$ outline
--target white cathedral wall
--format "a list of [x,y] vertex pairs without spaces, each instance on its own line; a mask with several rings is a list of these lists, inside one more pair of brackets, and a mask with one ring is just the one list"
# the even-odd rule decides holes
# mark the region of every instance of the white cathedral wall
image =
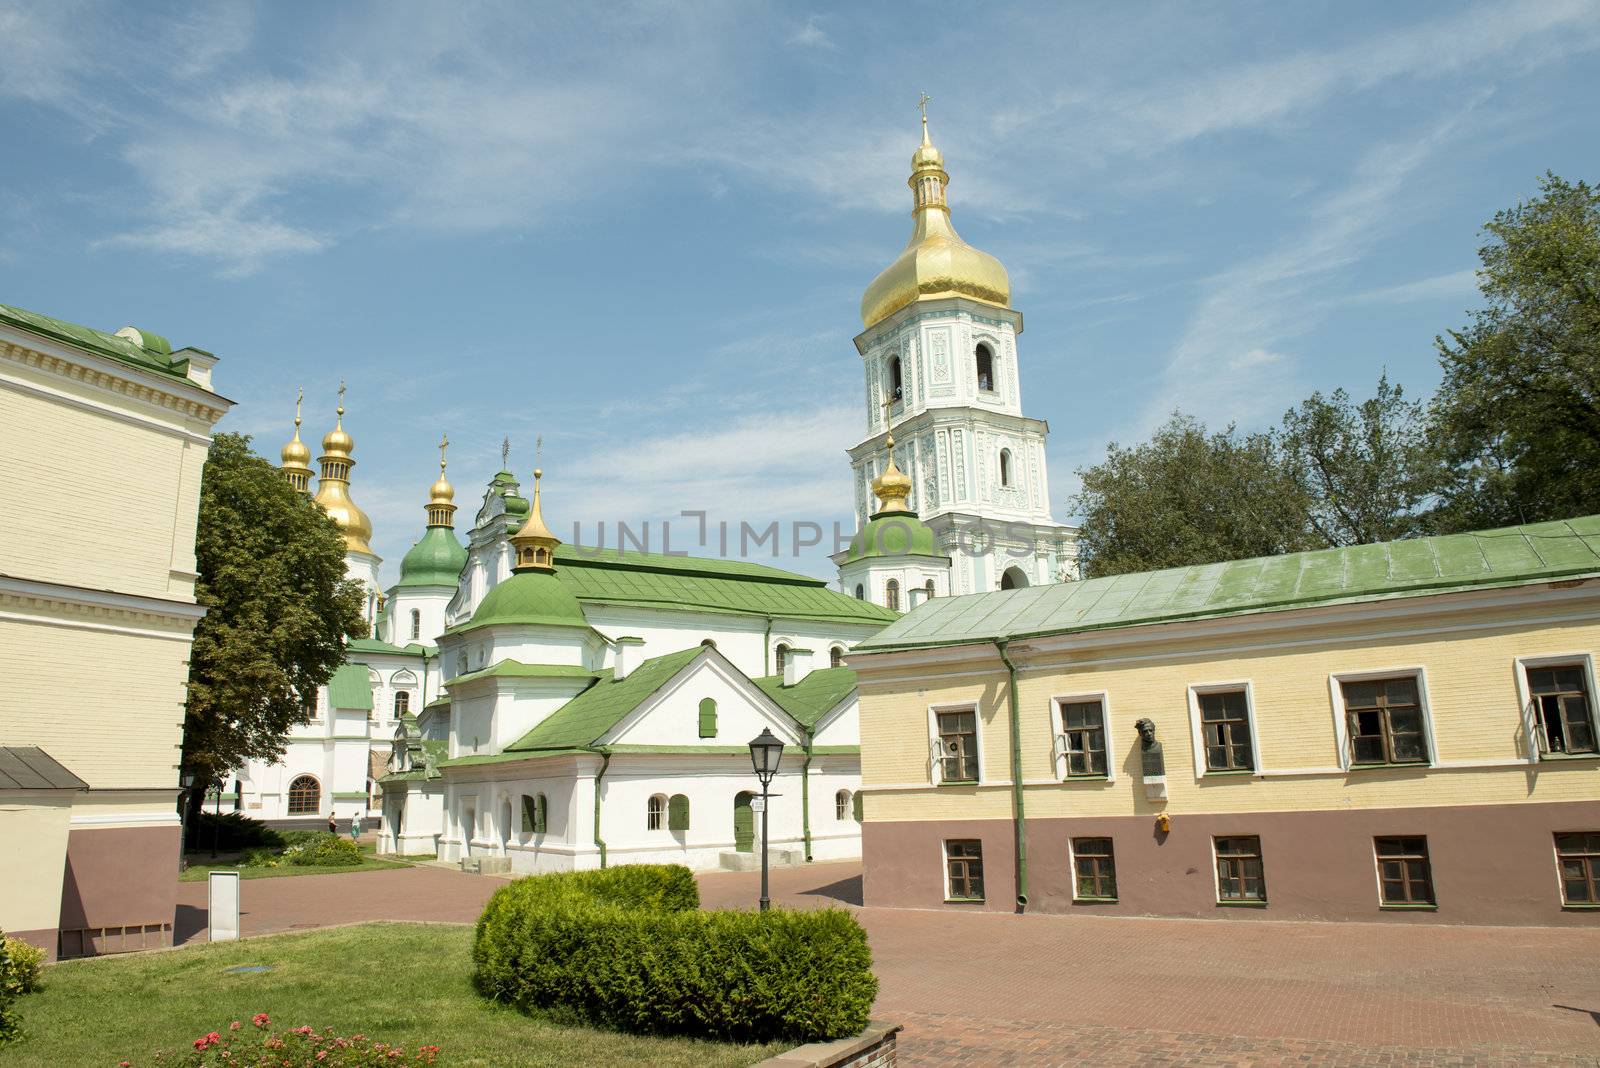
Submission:
[[[877,624],[854,625],[778,619],[769,624],[765,617],[730,615],[679,610],[656,610],[593,605],[584,610],[592,625],[609,639],[630,636],[645,639],[641,657],[648,659],[690,648],[708,639],[714,641],[718,651],[751,678],[779,674],[774,652],[779,644],[814,650],[813,666],[827,667],[829,649],[836,645],[846,649],[881,629]],[[615,667],[614,650],[607,650],[603,666]]]
[[[686,678],[679,679],[642,704],[603,738],[606,745],[710,745],[742,747],[770,726],[793,750],[800,740],[785,724],[775,722],[754,703],[766,699],[750,694],[750,685],[737,679],[713,658]],[[699,703],[707,697],[717,702],[716,736],[702,739],[698,734]]]
[[[445,609],[455,590],[454,586],[438,587],[392,587],[389,596],[389,629],[383,640],[402,647],[411,643],[433,644],[445,628]],[[415,610],[418,614],[417,634],[413,635],[411,614]]]

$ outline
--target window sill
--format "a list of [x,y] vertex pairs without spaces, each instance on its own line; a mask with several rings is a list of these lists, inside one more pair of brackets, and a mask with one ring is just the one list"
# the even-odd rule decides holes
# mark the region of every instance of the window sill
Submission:
[[1561,906],[1563,911],[1585,912],[1594,911],[1600,911],[1600,902],[1595,902],[1591,903],[1565,903]]
[[942,781],[937,784],[937,788],[954,787],[974,787],[980,785],[979,780],[954,780],[950,781]]
[[1093,774],[1089,775],[1067,775],[1060,780],[1064,784],[1090,782],[1106,783],[1111,781],[1108,775],[1102,774]]
[[944,903],[949,904],[980,905],[984,904],[987,899],[981,898],[946,898]]
[[1379,907],[1381,911],[1437,911],[1438,907],[1437,903],[1381,903]]
[[1232,908],[1264,908],[1268,907],[1268,902],[1264,900],[1258,901],[1249,901],[1241,900],[1237,901],[1229,900],[1216,902],[1217,907]]
[[1257,769],[1208,769],[1202,777],[1202,781],[1205,779],[1239,777],[1255,777],[1258,773]]
[[1392,770],[1425,769],[1432,767],[1430,763],[1423,761],[1415,762],[1377,763],[1352,763],[1346,770],[1350,772],[1377,770]]
[[1539,754],[1539,762],[1587,761],[1600,760],[1600,753],[1562,753],[1547,752]]
[[1079,897],[1073,899],[1073,905],[1098,905],[1117,904],[1119,899],[1115,897]]

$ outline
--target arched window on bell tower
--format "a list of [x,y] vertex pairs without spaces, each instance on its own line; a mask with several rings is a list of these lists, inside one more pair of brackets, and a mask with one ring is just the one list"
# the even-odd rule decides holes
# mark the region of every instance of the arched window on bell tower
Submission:
[[997,388],[994,370],[994,360],[992,351],[987,344],[979,344],[975,351],[975,356],[977,387],[980,392],[996,392]]
[[1002,487],[1009,487],[1012,483],[1012,456],[1009,449],[1002,449],[999,454],[999,482]]
[[890,357],[889,366],[890,388],[890,397],[893,402],[897,403],[903,400],[903,386],[902,363],[898,356]]
[[885,606],[891,610],[900,611],[900,583],[894,579],[889,579],[885,586]]

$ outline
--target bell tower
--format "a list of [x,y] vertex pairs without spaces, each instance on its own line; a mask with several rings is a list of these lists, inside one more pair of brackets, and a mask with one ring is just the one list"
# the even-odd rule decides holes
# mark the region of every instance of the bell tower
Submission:
[[1055,521],[1051,512],[1045,448],[1047,423],[1023,415],[1017,340],[1023,329],[1023,315],[1010,305],[1009,277],[1000,260],[964,242],[952,225],[944,157],[929,136],[925,94],[922,99],[922,139],[912,158],[913,232],[904,250],[866,289],[860,306],[864,330],[854,339],[863,364],[868,436],[848,451],[854,474],[857,529],[867,528],[874,511],[872,483],[895,463],[911,483],[906,505],[934,532],[938,554],[951,559],[949,592],[959,594],[1076,579],[1076,528]]

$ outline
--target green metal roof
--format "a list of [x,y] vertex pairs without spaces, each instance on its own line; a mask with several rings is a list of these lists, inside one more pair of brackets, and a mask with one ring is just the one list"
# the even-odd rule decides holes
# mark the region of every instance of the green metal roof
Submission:
[[900,617],[895,612],[827,588],[825,581],[750,562],[626,552],[613,549],[597,555],[567,545],[557,550],[557,577],[582,603],[632,605],[882,626]]
[[128,338],[57,319],[16,307],[0,304],[0,323],[25,330],[135,366],[180,378],[186,377],[187,360],[172,358],[170,343],[159,335],[141,331],[149,347],[142,347]]
[[564,705],[507,748],[507,752],[590,747],[635,708],[669,681],[706,649],[698,646],[646,660],[620,681],[615,680],[611,669],[602,670],[593,685]]
[[423,535],[405,554],[400,565],[400,577],[394,586],[399,587],[434,586],[455,587],[468,558],[467,550],[456,538],[451,527],[429,526]]
[[944,558],[937,548],[934,533],[912,511],[875,514],[854,536],[845,557],[846,564],[862,559],[911,555]]
[[813,729],[822,716],[839,704],[858,685],[855,672],[847,667],[812,670],[794,687],[784,687],[781,674],[754,679],[755,684],[792,716],[809,730]]
[[856,647],[861,652],[973,643],[1474,590],[1600,574],[1600,515],[1569,520],[1186,567],[990,593],[932,599]]
[[507,677],[530,678],[572,678],[592,680],[598,678],[598,674],[588,669],[572,665],[554,665],[528,664],[511,660],[502,660],[484,669],[456,676],[444,684],[448,687],[455,687],[484,678]]
[[581,755],[594,755],[597,751],[588,747],[570,747],[561,749],[543,749],[532,751],[507,751],[496,754],[480,754],[463,756],[447,759],[440,762],[440,767],[459,767],[516,762],[556,756]]
[[484,597],[469,621],[449,629],[449,633],[456,633],[491,625],[535,625],[588,628],[582,608],[568,585],[551,573],[536,571],[515,572],[492,588]]
[[345,663],[338,668],[328,683],[329,707],[337,709],[371,710],[374,706],[372,690],[367,666],[359,663]]

